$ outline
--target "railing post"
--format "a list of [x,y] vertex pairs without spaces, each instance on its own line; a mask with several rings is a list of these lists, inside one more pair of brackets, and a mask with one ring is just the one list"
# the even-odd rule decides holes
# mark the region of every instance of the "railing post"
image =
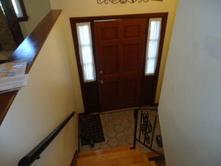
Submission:
[[136,149],[136,145],[137,133],[137,129],[138,117],[138,113],[139,109],[135,109],[134,112],[134,134],[133,145],[131,149]]

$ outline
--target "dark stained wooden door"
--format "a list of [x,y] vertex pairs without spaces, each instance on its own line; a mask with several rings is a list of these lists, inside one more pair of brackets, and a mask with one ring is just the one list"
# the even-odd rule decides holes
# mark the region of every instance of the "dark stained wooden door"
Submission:
[[143,70],[143,62],[145,58],[145,50],[146,28],[147,24],[145,19],[121,19],[117,20],[99,21],[94,23],[95,41],[96,52],[96,56],[98,64],[100,97],[101,106],[103,111],[106,110],[116,109],[128,107],[139,106],[140,96],[141,92],[141,81]]

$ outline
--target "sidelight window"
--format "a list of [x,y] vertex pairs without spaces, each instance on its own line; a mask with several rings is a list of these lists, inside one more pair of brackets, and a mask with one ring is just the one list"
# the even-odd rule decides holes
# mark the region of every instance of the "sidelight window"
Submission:
[[22,9],[21,8],[20,1],[16,0],[12,0],[12,3],[17,17],[23,17]]
[[82,68],[83,72],[83,76],[84,82],[91,82],[96,80],[95,66],[94,62],[93,53],[93,49],[91,33],[91,29],[90,22],[85,22],[87,23],[78,23],[76,24],[77,28],[77,32],[79,48],[80,58]]
[[0,10],[2,10],[3,14],[5,14],[4,11],[3,7],[1,3],[1,0],[0,3]]
[[15,13],[18,19],[18,21],[27,21],[28,19],[28,18],[25,7],[23,0],[11,0]]
[[153,18],[149,20],[149,29],[147,41],[146,56],[145,73],[145,75],[154,75],[156,71],[156,68],[158,60],[159,49],[161,34],[161,29],[162,19],[160,18]]

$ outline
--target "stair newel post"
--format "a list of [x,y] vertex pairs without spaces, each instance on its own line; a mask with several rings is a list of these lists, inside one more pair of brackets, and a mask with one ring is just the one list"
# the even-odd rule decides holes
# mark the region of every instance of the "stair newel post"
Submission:
[[136,149],[136,145],[137,133],[137,129],[138,117],[138,113],[139,109],[135,109],[134,112],[134,133],[133,146],[131,149]]

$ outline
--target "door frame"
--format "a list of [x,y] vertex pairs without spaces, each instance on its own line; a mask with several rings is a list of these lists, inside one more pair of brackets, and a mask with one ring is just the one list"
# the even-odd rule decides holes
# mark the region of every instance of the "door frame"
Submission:
[[[118,15],[101,16],[77,17],[71,17],[70,20],[71,27],[73,40],[74,45],[75,53],[80,81],[80,83],[84,107],[86,106],[86,101],[88,96],[84,95],[86,94],[86,86],[83,77],[83,73],[80,60],[79,45],[78,41],[76,23],[86,22],[90,22],[91,26],[92,36],[93,51],[95,67],[96,75],[96,81],[95,81],[93,86],[98,88],[98,105],[98,111],[95,112],[105,111],[103,109],[102,111],[100,104],[101,100],[99,94],[100,85],[98,82],[99,78],[98,69],[97,64],[98,66],[98,60],[96,54],[95,46],[94,25],[94,21],[97,20],[101,20],[122,19],[126,19],[141,18],[149,20],[151,18],[162,18],[162,26],[161,37],[158,54],[159,54],[156,71],[159,77],[159,71],[161,62],[165,36],[167,23],[168,16],[168,12],[162,12],[160,13],[148,13],[138,14]],[[142,69],[143,67],[143,71],[144,73],[145,65],[145,60],[144,58]],[[147,34],[148,32],[148,28],[147,28],[146,32]],[[152,103],[153,106],[157,103]],[[145,54],[146,52],[146,47],[145,49]],[[141,105],[143,103],[140,103],[140,107]],[[86,111],[85,109],[86,112],[87,114],[87,109]],[[91,113],[92,112],[88,112],[89,113]]]
[[8,24],[8,26],[11,32],[16,45],[17,46],[19,46],[22,42],[24,39],[24,35],[23,37],[22,31],[20,26],[19,21],[16,15],[11,1],[9,0],[0,0],[2,4],[3,8],[5,12],[5,17]]

